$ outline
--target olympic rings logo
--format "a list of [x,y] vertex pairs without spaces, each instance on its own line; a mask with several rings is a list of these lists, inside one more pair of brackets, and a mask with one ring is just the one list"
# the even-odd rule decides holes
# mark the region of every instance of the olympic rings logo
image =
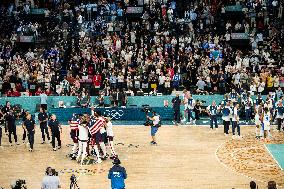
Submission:
[[120,119],[124,114],[123,110],[116,110],[112,109],[114,110],[105,110],[105,116],[110,117],[112,118],[110,119]]

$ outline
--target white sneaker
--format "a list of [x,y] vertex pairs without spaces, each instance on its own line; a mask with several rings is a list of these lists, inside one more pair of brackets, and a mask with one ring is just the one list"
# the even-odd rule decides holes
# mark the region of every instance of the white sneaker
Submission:
[[102,161],[99,157],[96,162],[98,164],[102,163]]

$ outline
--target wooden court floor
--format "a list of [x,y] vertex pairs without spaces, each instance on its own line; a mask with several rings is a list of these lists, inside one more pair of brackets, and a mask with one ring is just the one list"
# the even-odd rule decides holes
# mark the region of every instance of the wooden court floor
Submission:
[[[234,154],[230,153],[226,154],[223,146],[233,143],[237,144],[241,143],[244,144],[244,141],[236,141],[230,142],[232,137],[225,137],[222,133],[222,128],[215,132],[209,132],[209,127],[161,127],[158,133],[158,146],[150,146],[149,127],[139,126],[114,126],[116,150],[119,155],[123,165],[126,169],[129,177],[126,181],[127,189],[216,189],[244,189],[249,188],[249,181],[256,179],[260,188],[265,188],[267,180],[274,179],[280,184],[279,188],[284,187],[284,179],[274,175],[269,176],[261,167],[255,166],[255,170],[246,171],[230,165],[230,159],[235,160]],[[107,177],[108,171],[112,164],[110,160],[97,165],[80,165],[66,157],[66,156],[72,148],[67,144],[71,144],[68,127],[64,127],[62,136],[63,142],[63,148],[54,152],[49,144],[40,144],[41,140],[40,130],[37,127],[36,134],[34,152],[29,152],[27,146],[23,144],[18,146],[8,146],[8,140],[6,135],[2,140],[3,146],[0,150],[0,186],[7,189],[11,181],[21,178],[26,180],[28,189],[39,189],[46,167],[50,166],[56,169],[60,174],[63,189],[69,188],[70,178],[72,170],[79,179],[78,182],[80,189],[105,189],[110,188],[110,183]],[[242,127],[242,134],[250,136],[254,131],[254,127]],[[274,165],[273,169],[277,169],[277,165],[272,158],[267,160],[270,165]],[[17,131],[19,139],[22,133],[22,129],[19,126]],[[277,137],[284,138],[284,134],[278,134]],[[284,174],[279,169],[275,174]],[[263,150],[263,154],[267,155],[267,151]],[[258,140],[248,144],[258,143]],[[235,148],[229,145],[231,149]]]

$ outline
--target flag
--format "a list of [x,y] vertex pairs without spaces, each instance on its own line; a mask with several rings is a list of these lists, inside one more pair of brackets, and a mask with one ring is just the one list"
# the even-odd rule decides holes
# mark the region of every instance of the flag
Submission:
[[75,119],[77,118],[73,119],[70,121],[70,129],[73,130],[78,130],[79,129],[78,126],[80,123],[80,119]]
[[93,135],[99,131],[105,124],[106,122],[104,118],[102,117],[97,118],[99,119],[92,120],[88,126],[89,131],[91,135]]

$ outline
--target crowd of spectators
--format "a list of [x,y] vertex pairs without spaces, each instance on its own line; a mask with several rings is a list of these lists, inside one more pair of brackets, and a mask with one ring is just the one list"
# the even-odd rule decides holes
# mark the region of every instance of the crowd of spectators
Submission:
[[[170,94],[174,90],[181,90],[186,89],[195,94],[223,94],[234,89],[238,91],[244,90],[249,91],[253,94],[264,94],[270,91],[280,90],[284,88],[284,77],[283,50],[284,40],[283,1],[267,0],[188,1],[182,9],[175,0],[153,1],[144,1],[143,11],[139,17],[133,17],[127,13],[127,6],[139,6],[140,1],[112,1],[100,0],[93,3],[85,3],[69,4],[63,1],[55,1],[51,4],[42,4],[37,1],[28,1],[21,5],[10,4],[1,8],[0,28],[2,28],[0,36],[0,85],[2,95],[10,96],[31,95],[38,95],[44,92],[48,95],[65,95],[80,96],[83,90],[84,95],[104,95],[113,96],[118,90],[127,91],[131,94],[137,94],[137,92]],[[245,45],[232,43],[234,33],[242,33],[248,36],[249,42]],[[20,36],[32,36],[35,42],[23,45],[19,41]],[[37,19],[37,15],[32,17],[33,10],[43,8],[43,18]],[[241,11],[228,13],[230,7],[241,7]],[[232,13],[237,16],[228,17]]]

